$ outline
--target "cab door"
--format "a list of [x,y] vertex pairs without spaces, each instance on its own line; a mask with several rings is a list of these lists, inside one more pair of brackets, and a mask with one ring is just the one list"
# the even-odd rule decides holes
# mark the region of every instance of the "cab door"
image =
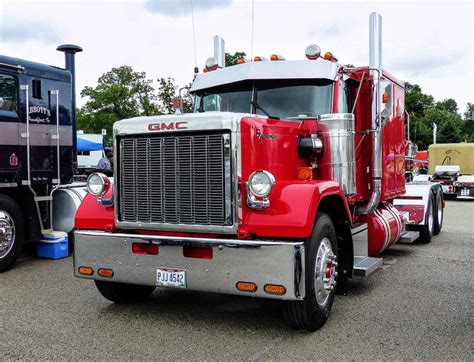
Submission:
[[19,90],[18,85],[18,80],[16,72],[0,69],[0,187],[15,186],[18,179],[17,174],[19,170],[21,162],[21,154],[19,138],[19,126],[18,103]]

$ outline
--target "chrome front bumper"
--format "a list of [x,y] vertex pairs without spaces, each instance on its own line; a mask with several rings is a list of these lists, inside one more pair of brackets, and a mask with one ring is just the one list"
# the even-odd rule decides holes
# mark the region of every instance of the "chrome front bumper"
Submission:
[[[74,273],[76,277],[144,285],[156,285],[156,268],[186,269],[187,289],[192,290],[289,300],[300,300],[304,298],[304,269],[305,253],[303,241],[290,242],[180,237],[111,233],[96,231],[75,231],[74,260]],[[213,259],[188,258],[183,255],[183,246],[198,246],[213,247]],[[132,253],[132,243],[151,243],[159,245],[159,255],[141,255]],[[266,284],[284,285],[287,292],[283,295],[267,294],[263,289]],[[251,282],[257,284],[257,292],[240,292],[236,287],[238,281]],[[112,269],[115,275],[111,278],[104,278],[97,275],[98,268]],[[80,266],[91,267],[96,272],[91,276],[85,276],[77,273]]]

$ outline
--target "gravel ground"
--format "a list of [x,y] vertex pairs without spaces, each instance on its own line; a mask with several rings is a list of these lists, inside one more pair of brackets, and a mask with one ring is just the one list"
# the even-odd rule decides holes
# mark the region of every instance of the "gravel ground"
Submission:
[[446,208],[444,230],[427,245],[396,245],[384,254],[384,266],[368,278],[351,281],[349,296],[337,296],[330,320],[320,331],[312,333],[290,330],[284,322],[277,302],[174,290],[158,290],[145,302],[131,306],[123,306],[110,303],[99,294],[92,282],[74,278],[72,274],[72,257],[55,261],[36,259],[26,254],[13,270],[0,275],[0,359],[212,359],[348,359],[451,359],[474,360],[473,276],[474,226],[474,202],[449,201]]

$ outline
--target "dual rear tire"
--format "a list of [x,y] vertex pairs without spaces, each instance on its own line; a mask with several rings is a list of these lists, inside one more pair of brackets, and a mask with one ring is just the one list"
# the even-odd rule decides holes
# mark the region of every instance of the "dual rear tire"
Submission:
[[439,235],[441,231],[443,223],[444,214],[443,207],[443,199],[442,192],[440,191],[436,193],[431,192],[428,202],[424,225],[420,228],[420,237],[418,240],[420,243],[427,244],[431,242],[433,235]]

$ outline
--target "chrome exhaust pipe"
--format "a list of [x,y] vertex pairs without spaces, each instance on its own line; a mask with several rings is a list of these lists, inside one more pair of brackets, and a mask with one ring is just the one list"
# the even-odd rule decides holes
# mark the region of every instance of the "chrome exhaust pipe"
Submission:
[[380,79],[382,75],[382,17],[375,12],[370,14],[369,29],[370,33],[369,40],[369,62],[370,72],[373,79],[374,86],[372,104],[372,130],[371,134],[372,142],[372,168],[371,172],[372,186],[372,193],[367,204],[361,206],[356,208],[356,214],[365,215],[372,213],[377,207],[380,201],[381,193],[382,163],[382,143],[380,109]]
[[224,40],[221,36],[217,35],[214,38],[214,58],[220,68],[225,68],[225,42]]

